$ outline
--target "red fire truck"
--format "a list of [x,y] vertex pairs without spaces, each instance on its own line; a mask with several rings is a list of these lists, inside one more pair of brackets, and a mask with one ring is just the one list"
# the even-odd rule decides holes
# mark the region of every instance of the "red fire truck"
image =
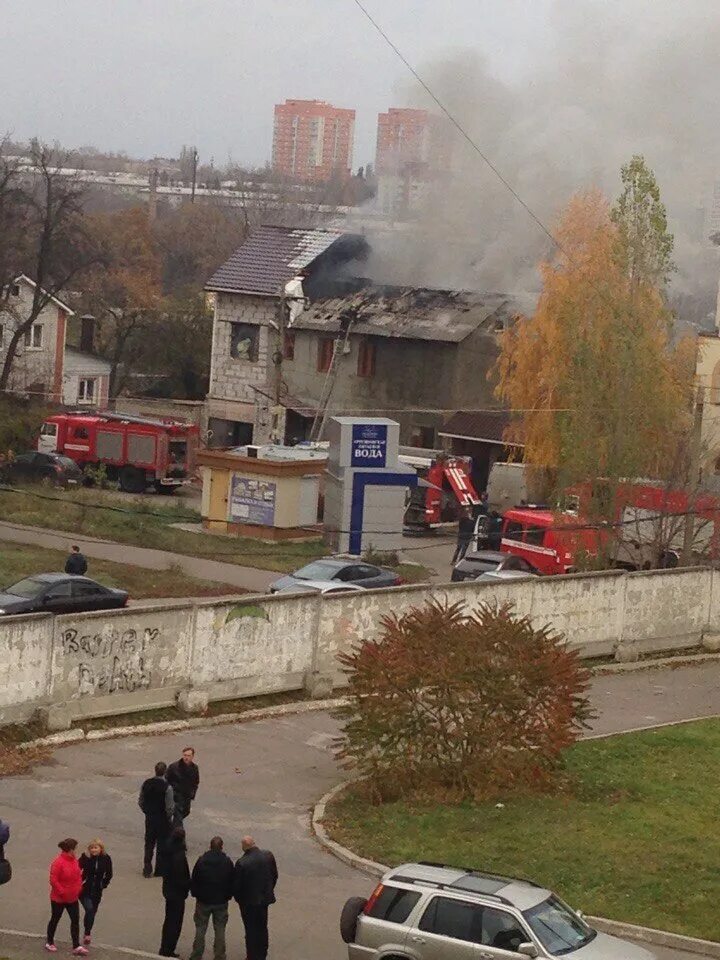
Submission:
[[453,456],[440,453],[426,457],[404,455],[402,447],[399,460],[417,468],[421,483],[412,493],[406,513],[406,527],[417,530],[429,530],[444,521],[451,521],[457,519],[458,507],[474,507],[480,504],[481,500],[471,480],[471,457]]
[[579,485],[567,498],[576,508],[562,511],[524,505],[503,511],[500,550],[524,557],[541,574],[563,574],[576,569],[580,555],[596,556],[603,545],[610,543],[610,562],[616,567],[633,570],[678,566],[682,553],[686,534],[686,517],[692,516],[692,524],[688,532],[690,550],[696,559],[718,560],[720,553],[720,497],[711,493],[700,493],[691,498],[685,491],[669,490],[660,483],[637,481],[620,484],[615,493],[614,522],[606,527],[583,520],[589,513],[589,498],[597,494],[600,483]]
[[118,480],[121,490],[132,493],[142,493],[151,485],[160,493],[171,493],[176,487],[189,482],[195,471],[196,455],[199,439],[199,429],[194,425],[170,420],[166,421],[112,413],[71,412],[49,416],[42,425],[37,447],[40,452],[54,452],[70,457],[83,469],[104,466],[110,480]]

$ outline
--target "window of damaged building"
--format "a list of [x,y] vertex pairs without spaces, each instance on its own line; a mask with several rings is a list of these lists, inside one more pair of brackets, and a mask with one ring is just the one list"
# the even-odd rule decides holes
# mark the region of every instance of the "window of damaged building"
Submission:
[[372,338],[366,337],[360,341],[358,354],[357,369],[357,376],[368,378],[375,376],[376,358],[376,346],[375,342]]
[[231,323],[230,348],[230,354],[233,359],[255,362],[258,360],[259,346],[259,327],[248,324],[236,323]]
[[317,366],[317,371],[322,373],[329,371],[331,367],[334,347],[334,339],[330,337],[320,337],[318,343]]
[[294,360],[295,350],[295,338],[296,336],[294,331],[287,331],[284,333],[283,352],[283,359],[291,361]]

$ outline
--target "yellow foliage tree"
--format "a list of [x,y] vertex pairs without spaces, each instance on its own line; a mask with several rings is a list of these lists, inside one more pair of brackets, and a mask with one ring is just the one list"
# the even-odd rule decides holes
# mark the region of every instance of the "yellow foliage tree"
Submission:
[[552,259],[541,265],[542,291],[534,316],[520,320],[504,336],[497,368],[497,394],[511,409],[527,411],[512,422],[512,438],[525,444],[525,463],[550,470],[558,492],[577,482],[600,477],[615,480],[636,477],[664,477],[671,464],[676,464],[679,438],[687,433],[691,408],[692,372],[691,351],[686,344],[673,349],[670,338],[670,316],[661,290],[651,281],[629,274],[618,227],[612,222],[607,200],[598,192],[586,192],[573,197],[562,216],[556,234],[559,245]]

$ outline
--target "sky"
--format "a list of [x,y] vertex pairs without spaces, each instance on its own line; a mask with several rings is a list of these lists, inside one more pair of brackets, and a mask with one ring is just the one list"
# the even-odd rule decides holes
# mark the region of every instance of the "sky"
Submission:
[[[357,110],[355,165],[374,159],[377,114],[391,106],[410,105],[416,91],[408,84],[405,69],[351,0],[32,0],[0,0],[1,83],[0,129],[19,140],[32,137],[73,147],[88,145],[141,157],[177,156],[182,145],[196,143],[202,158],[262,164],[270,157],[273,105],[287,98],[323,99]],[[549,0],[366,0],[366,4],[411,60],[423,65],[465,46],[483,52],[500,75],[521,75],[525,64],[541,46],[548,23]]]

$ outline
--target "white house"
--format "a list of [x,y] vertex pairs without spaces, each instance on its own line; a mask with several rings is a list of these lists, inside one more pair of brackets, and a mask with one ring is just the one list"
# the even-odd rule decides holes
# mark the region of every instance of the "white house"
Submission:
[[[74,311],[58,298],[52,296],[20,343],[13,363],[9,384],[10,391],[20,396],[34,397],[70,406],[107,407],[111,367],[109,363],[91,354],[81,352],[67,345],[68,321],[75,316]],[[0,362],[4,361],[11,336],[30,312],[36,284],[29,278],[22,274],[12,285],[7,299],[12,311],[0,309]]]

